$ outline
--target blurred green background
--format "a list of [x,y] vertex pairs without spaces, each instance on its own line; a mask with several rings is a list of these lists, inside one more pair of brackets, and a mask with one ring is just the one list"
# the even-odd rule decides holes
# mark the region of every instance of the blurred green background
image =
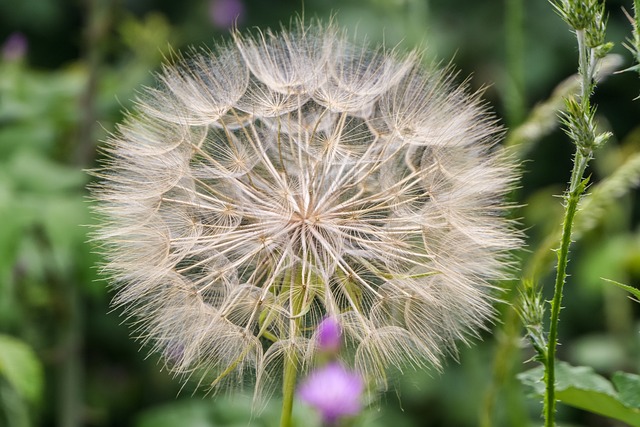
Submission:
[[[0,426],[187,427],[277,425],[278,403],[250,419],[247,399],[212,398],[181,384],[162,371],[156,357],[139,348],[120,314],[108,308],[113,295],[95,266],[100,260],[87,240],[92,220],[85,186],[91,181],[85,170],[96,166],[98,145],[114,128],[142,84],[153,84],[153,74],[170,48],[207,45],[228,37],[228,29],[236,19],[239,28],[278,26],[304,10],[304,17],[333,18],[358,36],[390,46],[421,47],[428,55],[456,65],[461,80],[470,75],[472,88],[485,88],[485,98],[509,130],[508,139],[524,162],[521,188],[512,196],[522,207],[515,214],[527,230],[529,244],[521,263],[528,264],[537,250],[551,255],[543,240],[561,223],[561,194],[570,173],[572,146],[555,124],[553,109],[542,119],[529,117],[534,108],[553,94],[554,88],[576,70],[576,47],[571,33],[545,0],[306,0],[303,7],[300,0],[0,0]],[[609,195],[574,247],[562,318],[560,359],[593,367],[605,376],[616,370],[640,371],[640,306],[599,278],[605,277],[638,286],[640,279],[640,205],[635,189]],[[410,372],[400,380],[400,392],[385,395],[358,421],[361,426],[480,426],[540,426],[539,397],[529,398],[514,375],[535,365],[527,362],[532,356],[507,304],[501,304],[499,321],[472,348],[462,348],[458,360],[449,360],[444,372]],[[632,101],[640,92],[640,80],[635,73],[611,74],[596,90],[600,127],[614,132],[613,141],[598,154],[590,172],[594,183],[601,182],[640,153],[640,101]],[[631,9],[631,1],[608,1],[609,35],[624,69],[632,64],[621,44],[631,31],[621,7]],[[622,426],[589,413],[560,406],[564,426]],[[544,261],[542,278],[549,290],[551,265]],[[539,133],[517,132],[523,121]],[[300,427],[308,423],[307,414],[299,408]],[[508,289],[505,300],[514,298]],[[504,284],[510,290],[518,283]]]

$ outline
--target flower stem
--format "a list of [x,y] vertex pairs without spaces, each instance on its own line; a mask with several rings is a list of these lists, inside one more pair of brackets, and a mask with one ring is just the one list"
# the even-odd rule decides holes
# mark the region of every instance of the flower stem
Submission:
[[555,356],[556,352],[559,318],[562,303],[563,289],[566,277],[566,273],[573,222],[581,194],[584,190],[584,186],[580,184],[589,159],[577,151],[571,178],[570,188],[566,198],[566,204],[561,243],[558,253],[558,262],[553,300],[546,358],[545,385],[546,390],[544,403],[545,427],[555,427]]
[[284,367],[283,390],[283,400],[281,418],[280,427],[291,427],[291,420],[297,373],[297,363],[295,354],[285,356]]
[[[292,414],[298,367],[298,358],[295,348],[291,348],[291,350],[285,353],[284,357],[283,380],[283,400],[280,427],[292,427]],[[301,283],[296,283],[296,278],[298,275],[293,270],[288,277],[291,282],[288,291],[289,295],[290,313],[289,325],[291,338],[298,336],[299,322],[298,314],[302,311],[302,307],[307,286],[303,284],[304,268],[298,279]],[[303,295],[299,295],[295,290],[304,289]]]
[[[544,412],[545,427],[555,427],[555,360],[558,337],[558,327],[567,268],[573,223],[580,198],[585,189],[586,183],[583,182],[583,176],[587,166],[593,155],[593,145],[588,141],[577,138],[574,142],[577,147],[568,190],[565,197],[565,213],[563,222],[561,242],[557,254],[558,261],[555,282],[553,299],[551,303],[551,315],[548,339],[548,345],[545,357],[545,373],[544,377],[545,385]],[[579,71],[581,78],[581,88],[579,96],[581,115],[588,116],[590,109],[590,97],[592,89],[596,63],[593,51],[585,42],[585,30],[576,30],[579,55]],[[595,133],[593,129],[585,130],[584,135],[588,135],[586,138],[595,140]]]

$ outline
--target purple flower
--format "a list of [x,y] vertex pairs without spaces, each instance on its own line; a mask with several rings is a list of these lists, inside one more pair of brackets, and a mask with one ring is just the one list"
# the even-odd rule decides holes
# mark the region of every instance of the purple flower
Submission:
[[340,325],[334,317],[326,317],[318,326],[317,343],[321,351],[336,352],[340,349],[342,338]]
[[6,61],[12,61],[21,59],[25,56],[28,49],[28,43],[27,39],[24,34],[19,32],[15,32],[9,35],[9,36],[2,45],[1,52],[2,58]]
[[313,372],[300,386],[298,392],[300,399],[319,411],[325,424],[332,424],[344,416],[355,416],[361,411],[361,397],[364,386],[363,382],[359,375],[349,371],[337,362],[333,362]]
[[214,27],[221,29],[227,29],[235,24],[244,21],[245,7],[242,0],[211,0],[209,4],[209,14],[210,20]]

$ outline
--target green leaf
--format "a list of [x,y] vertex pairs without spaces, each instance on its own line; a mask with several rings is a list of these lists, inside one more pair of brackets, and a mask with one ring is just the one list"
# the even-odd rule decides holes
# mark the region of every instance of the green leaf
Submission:
[[627,291],[632,294],[640,300],[640,289],[635,288],[631,286],[623,284],[613,280],[609,279],[603,278],[605,281],[621,288]]
[[[558,400],[567,405],[622,421],[634,427],[640,427],[640,410],[635,404],[638,393],[638,379],[634,379],[635,376],[627,377],[628,374],[619,374],[614,381],[621,391],[616,390],[610,381],[594,372],[592,368],[580,366],[575,367],[563,362],[556,362],[556,396]],[[540,396],[544,395],[545,386],[542,380],[544,371],[542,366],[517,375],[518,379],[524,384],[533,388],[534,394]]]
[[619,393],[620,401],[628,407],[633,408],[640,409],[640,375],[622,372],[617,372],[612,376],[612,381]]
[[16,391],[19,395],[27,400],[35,403],[41,398],[43,387],[43,369],[41,364],[34,351],[25,343],[13,337],[6,335],[0,335],[0,375],[4,376],[8,382]]

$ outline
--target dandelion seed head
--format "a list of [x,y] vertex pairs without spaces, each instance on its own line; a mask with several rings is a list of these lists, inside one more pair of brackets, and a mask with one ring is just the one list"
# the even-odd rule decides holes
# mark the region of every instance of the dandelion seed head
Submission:
[[323,319],[333,318],[359,375],[387,387],[389,368],[439,366],[443,354],[455,353],[456,343],[477,334],[492,317],[493,282],[505,277],[511,250],[521,246],[520,236],[506,216],[505,194],[511,189],[517,173],[514,164],[497,146],[502,132],[477,95],[456,84],[450,70],[423,66],[421,55],[357,45],[333,25],[296,23],[287,29],[244,35],[235,33],[231,43],[177,57],[159,73],[157,86],[143,91],[134,110],[107,141],[93,194],[102,223],[95,233],[107,261],[105,267],[118,291],[113,304],[124,307],[141,340],[163,355],[171,371],[212,390],[254,382],[258,393],[274,389],[285,357],[292,357],[309,367],[316,346],[314,333]]

